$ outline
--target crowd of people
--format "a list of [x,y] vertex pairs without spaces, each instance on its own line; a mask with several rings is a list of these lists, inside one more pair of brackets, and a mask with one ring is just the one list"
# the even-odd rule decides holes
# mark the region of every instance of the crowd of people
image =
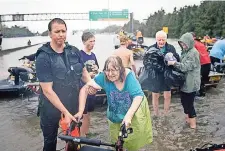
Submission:
[[[103,72],[99,73],[98,68],[99,68],[96,56],[92,51],[95,43],[95,36],[89,32],[83,33],[82,38],[84,46],[83,50],[79,50],[74,46],[65,43],[67,28],[66,24],[61,18],[56,18],[51,20],[48,26],[49,34],[51,41],[39,48],[36,54],[36,73],[40,83],[41,89],[39,106],[40,124],[43,133],[44,141],[43,151],[55,151],[56,149],[59,122],[62,114],[64,118],[64,123],[69,124],[72,120],[78,122],[83,116],[83,125],[81,128],[81,135],[86,136],[88,132],[90,121],[89,112],[93,111],[94,95],[99,89],[103,89],[106,91],[108,102],[107,116],[110,129],[110,134],[112,141],[118,138],[120,125],[124,124],[128,127],[132,124],[134,131],[133,133],[125,143],[125,147],[130,150],[136,150],[152,142],[152,134],[150,113],[148,103],[134,72],[128,67],[133,67],[132,53],[124,53],[124,58],[129,54],[129,58],[124,61],[118,56],[116,56],[121,54],[116,53],[106,60]],[[119,50],[123,51],[126,41],[126,37],[124,40],[121,39]]]
[[[107,100],[107,116],[111,141],[115,142],[119,134],[120,125],[124,124],[128,127],[132,126],[134,132],[125,141],[125,148],[129,150],[137,150],[148,144],[152,143],[153,139],[151,117],[147,98],[144,93],[137,73],[133,58],[133,54],[131,50],[127,49],[129,39],[125,36],[120,36],[119,41],[116,42],[115,50],[105,62],[103,71],[99,71],[98,59],[92,51],[95,44],[95,37],[91,32],[86,32],[82,34],[83,49],[81,50],[65,42],[67,29],[66,23],[61,18],[55,18],[49,22],[48,28],[51,41],[39,48],[36,54],[36,72],[41,86],[41,90],[39,106],[40,116],[40,125],[43,133],[44,141],[43,151],[55,151],[56,149],[59,121],[62,114],[64,117],[64,123],[69,124],[72,120],[77,122],[82,119],[81,136],[87,136],[89,132],[90,120],[90,112],[94,111],[95,101],[95,95],[97,91],[102,89],[106,92]],[[205,96],[204,83],[208,80],[208,76],[212,59],[218,62],[224,57],[224,53],[218,52],[217,47],[224,47],[218,42],[209,54],[203,44],[197,40],[194,33],[186,33],[182,35],[178,42],[182,50],[181,57],[177,53],[175,47],[167,42],[167,34],[161,30],[156,33],[156,43],[149,47],[145,54],[143,62],[147,78],[147,89],[152,92],[152,103],[155,116],[159,116],[159,101],[160,93],[163,92],[164,96],[164,115],[168,116],[171,99],[171,91],[172,83],[165,79],[165,71],[176,71],[183,75],[183,81],[180,85],[180,97],[184,112],[186,121],[194,130],[196,127],[196,114],[194,106],[194,102],[196,94],[199,90],[201,96]]]

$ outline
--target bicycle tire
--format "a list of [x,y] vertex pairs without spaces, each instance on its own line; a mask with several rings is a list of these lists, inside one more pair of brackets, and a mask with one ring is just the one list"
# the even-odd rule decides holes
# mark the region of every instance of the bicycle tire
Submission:
[[81,146],[72,142],[67,142],[65,149],[65,151],[80,151]]

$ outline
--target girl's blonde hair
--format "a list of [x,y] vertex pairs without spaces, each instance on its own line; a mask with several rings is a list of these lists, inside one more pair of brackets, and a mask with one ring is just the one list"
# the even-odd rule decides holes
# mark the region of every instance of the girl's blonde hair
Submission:
[[120,36],[120,45],[126,45],[128,41],[128,37],[126,36]]

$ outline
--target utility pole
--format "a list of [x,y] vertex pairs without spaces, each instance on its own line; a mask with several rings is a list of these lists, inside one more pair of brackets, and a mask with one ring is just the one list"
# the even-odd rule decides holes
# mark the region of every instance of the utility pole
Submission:
[[130,13],[130,32],[133,33],[133,13],[134,12]]
[[91,31],[92,27],[91,26],[91,22],[93,21],[89,21],[89,31]]
[[3,31],[1,19],[1,14],[0,16],[0,52],[2,49],[2,45],[1,47],[2,43],[3,35]]

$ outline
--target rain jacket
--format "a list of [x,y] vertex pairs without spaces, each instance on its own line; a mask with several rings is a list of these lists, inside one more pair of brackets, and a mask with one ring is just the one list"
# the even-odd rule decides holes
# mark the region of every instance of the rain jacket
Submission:
[[212,63],[211,62],[209,54],[205,45],[199,41],[195,40],[195,42],[194,46],[198,51],[200,55],[200,61],[201,65],[208,64]]
[[180,45],[183,50],[182,49],[181,58],[181,62],[176,62],[174,66],[178,69],[185,73],[185,80],[184,84],[181,88],[181,91],[187,93],[195,92],[199,90],[200,88],[200,81],[201,83],[200,76],[200,69],[201,69],[199,53],[194,47],[194,41],[193,37],[191,33],[187,33],[183,35],[182,35],[179,41],[178,40],[179,45],[181,41],[182,42],[185,43],[188,47],[187,51],[183,49],[181,45]]
[[225,55],[225,40],[220,40],[215,43],[210,51],[210,56],[217,58],[221,60],[223,60]]

